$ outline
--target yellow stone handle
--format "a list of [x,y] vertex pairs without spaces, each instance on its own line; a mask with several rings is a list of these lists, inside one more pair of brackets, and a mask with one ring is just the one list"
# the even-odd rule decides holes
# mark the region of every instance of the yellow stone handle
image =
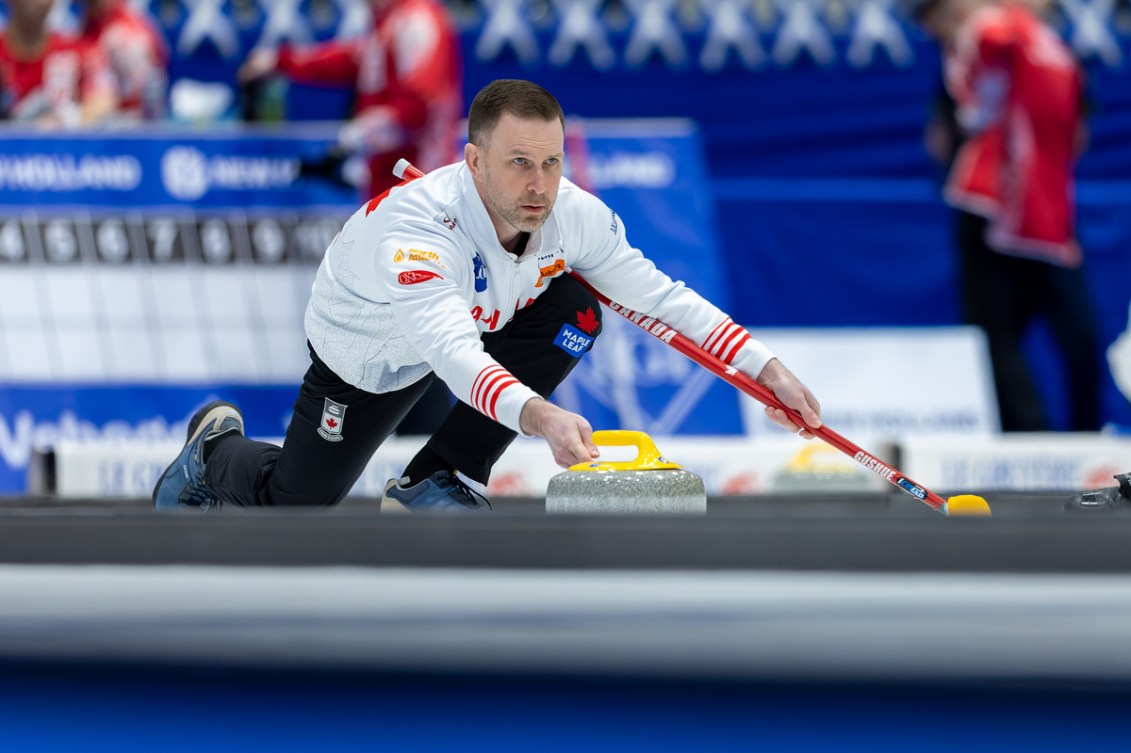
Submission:
[[643,432],[624,430],[605,430],[593,432],[593,442],[599,446],[635,446],[638,452],[634,459],[626,461],[604,461],[579,463],[570,467],[568,471],[624,471],[682,469],[681,465],[668,461],[663,457],[650,436]]

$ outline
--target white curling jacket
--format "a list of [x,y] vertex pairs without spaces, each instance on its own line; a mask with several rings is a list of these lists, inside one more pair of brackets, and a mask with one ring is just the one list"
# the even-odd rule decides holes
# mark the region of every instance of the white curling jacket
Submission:
[[383,393],[406,387],[434,370],[460,400],[518,433],[521,408],[537,393],[517,380],[484,351],[479,334],[503,328],[517,311],[531,304],[567,269],[575,270],[593,286],[624,307],[657,318],[748,375],[756,377],[773,355],[728,316],[682,283],[673,281],[627,242],[622,221],[602,201],[563,178],[555,204],[544,226],[532,235],[523,254],[517,258],[503,249],[466,165],[460,161],[396,188],[363,206],[347,222],[327,250],[317,273],[305,318],[306,334],[318,356],[344,381],[368,392]]

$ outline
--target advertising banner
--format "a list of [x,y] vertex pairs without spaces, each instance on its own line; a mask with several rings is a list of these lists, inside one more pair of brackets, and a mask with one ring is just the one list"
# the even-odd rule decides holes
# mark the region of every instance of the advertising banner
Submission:
[[950,492],[1024,491],[1037,490],[1075,491],[1115,486],[1113,475],[1131,470],[1131,438],[1117,435],[1082,435],[1062,434],[1021,434],[963,439],[937,438],[915,438],[902,443],[903,471],[930,488]]
[[[751,329],[752,334],[766,342],[791,370],[820,398],[823,419],[830,427],[863,447],[911,436],[987,436],[1000,431],[986,337],[978,327],[949,327],[911,328],[882,327],[856,328]],[[744,395],[741,402],[746,432],[753,437],[772,437],[782,431],[765,417],[760,403]]]

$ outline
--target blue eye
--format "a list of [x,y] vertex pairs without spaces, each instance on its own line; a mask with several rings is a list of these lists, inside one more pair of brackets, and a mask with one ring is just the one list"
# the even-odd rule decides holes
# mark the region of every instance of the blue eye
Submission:
[[513,159],[514,163],[520,165],[524,165],[527,163],[526,158],[522,157],[517,157]]

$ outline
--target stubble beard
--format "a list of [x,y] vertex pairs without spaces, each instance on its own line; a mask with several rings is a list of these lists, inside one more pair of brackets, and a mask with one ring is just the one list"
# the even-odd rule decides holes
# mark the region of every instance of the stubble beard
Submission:
[[529,202],[539,204],[544,204],[543,210],[536,216],[531,216],[521,210],[524,201],[514,202],[499,196],[495,191],[494,187],[488,184],[487,194],[493,211],[508,224],[520,232],[533,233],[543,226],[552,210],[553,204],[545,195],[530,195],[526,197]]

